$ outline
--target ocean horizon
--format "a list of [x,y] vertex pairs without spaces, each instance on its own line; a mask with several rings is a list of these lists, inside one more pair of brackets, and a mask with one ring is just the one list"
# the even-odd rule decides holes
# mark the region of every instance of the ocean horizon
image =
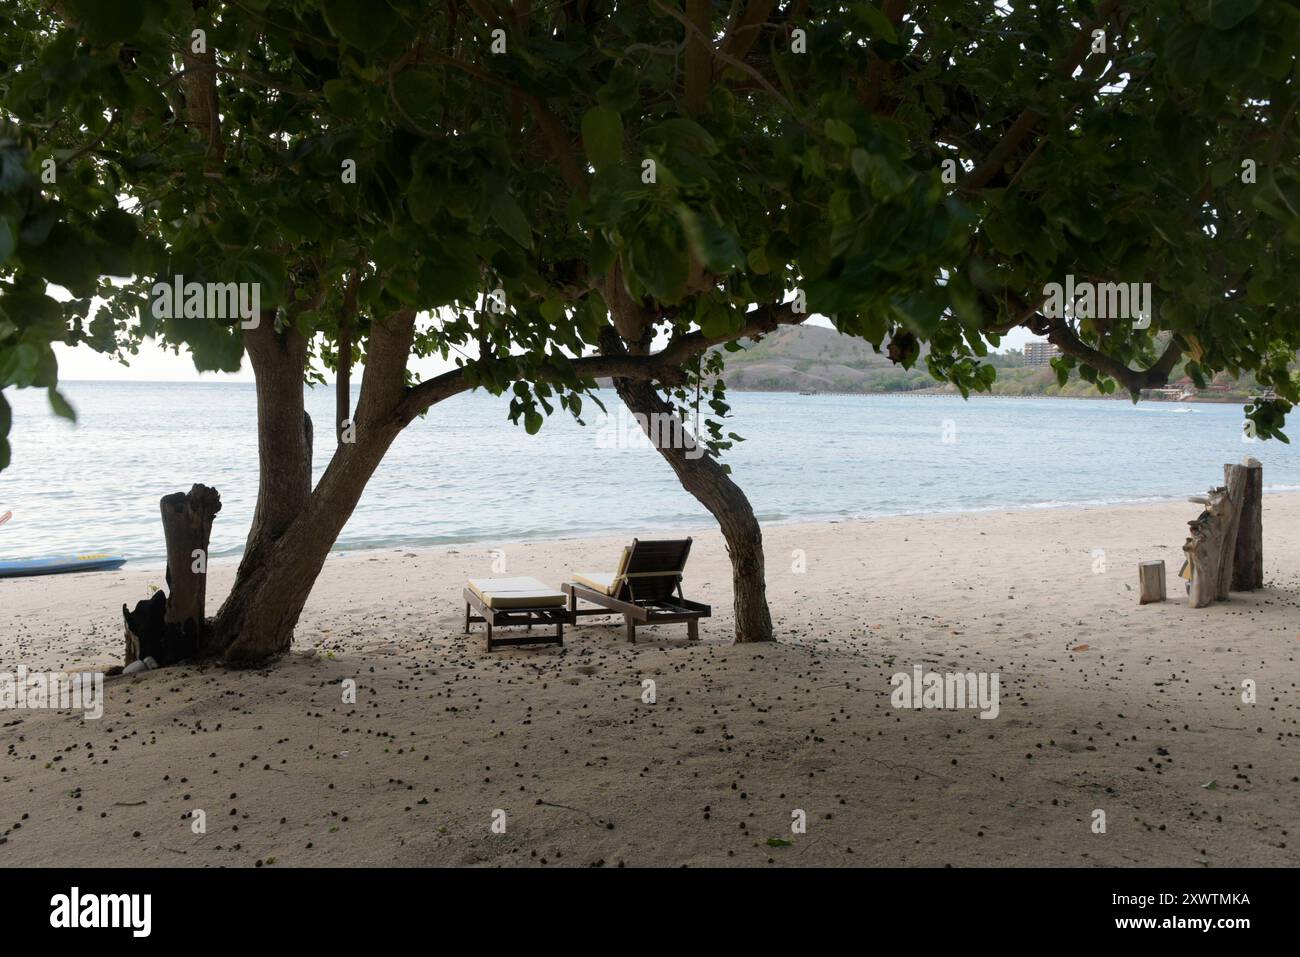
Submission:
[[[1222,483],[1222,466],[1250,454],[1264,462],[1266,492],[1300,490],[1300,449],[1279,442],[1243,441],[1241,406],[1221,403],[1139,403],[1058,398],[981,396],[978,402],[934,394],[810,395],[735,391],[727,429],[745,437],[723,456],[764,524],[1174,501]],[[558,411],[534,437],[507,420],[509,398],[469,392],[442,403],[399,436],[334,547],[335,551],[462,544],[713,527],[713,517],[682,488],[666,462],[650,447],[611,389],[598,392],[608,413],[585,401],[584,426]],[[61,385],[80,416],[76,425],[53,417],[42,391],[7,391],[14,409],[12,465],[0,475],[0,511],[13,510],[15,519],[0,530],[0,559],[93,552],[120,554],[135,562],[162,564],[165,554],[157,500],[199,482],[219,489],[224,506],[213,527],[210,557],[218,559],[241,555],[257,495],[256,407],[253,383],[69,381]],[[318,479],[334,450],[333,387],[308,388],[306,403],[315,425],[314,476]]]

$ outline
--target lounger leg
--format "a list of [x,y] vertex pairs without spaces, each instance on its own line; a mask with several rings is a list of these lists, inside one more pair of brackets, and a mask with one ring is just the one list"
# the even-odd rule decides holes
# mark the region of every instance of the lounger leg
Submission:
[[629,641],[635,644],[636,638],[635,630],[636,626],[634,620],[629,616],[625,616],[626,633]]
[[563,645],[563,623],[557,623],[556,628],[556,643]]
[[486,624],[487,630],[487,644],[489,652],[493,650],[493,629],[492,624],[489,620]]
[[690,619],[688,622],[688,640],[693,641],[699,641],[698,628],[698,619]]
[[464,633],[468,634],[470,630],[471,607],[467,602],[466,606],[465,619]]

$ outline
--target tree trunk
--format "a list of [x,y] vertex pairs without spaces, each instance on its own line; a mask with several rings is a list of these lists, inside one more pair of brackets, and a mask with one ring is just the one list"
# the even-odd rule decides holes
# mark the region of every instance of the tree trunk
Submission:
[[339,352],[338,367],[336,371],[336,441],[339,446],[344,445],[351,415],[350,402],[351,352],[352,348],[351,329],[350,325],[344,323],[339,332]]
[[[765,590],[765,574],[761,527],[745,494],[731,479],[721,465],[696,443],[681,423],[672,405],[665,400],[650,382],[616,379],[614,383],[620,397],[631,412],[644,417],[638,420],[653,440],[658,433],[657,449],[674,470],[684,488],[712,513],[721,528],[732,563],[736,642],[754,642],[775,640]],[[665,441],[664,423],[674,422],[667,435],[684,437],[683,443]]]
[[1262,560],[1262,466],[1256,459],[1248,458],[1243,463],[1245,474],[1244,498],[1235,549],[1234,564],[1231,589],[1237,591],[1249,591],[1263,587]]
[[258,502],[246,550],[231,591],[214,620],[205,651],[235,666],[253,665],[289,650],[294,629],[331,548],[354,510],[368,482],[403,425],[396,412],[405,391],[405,364],[413,334],[414,312],[394,315],[388,324],[372,323],[367,366],[354,421],[356,441],[339,446],[314,492],[311,487],[311,427],[303,408],[303,377],[307,344],[293,330],[245,340],[257,376],[260,479]]
[[[232,591],[219,610],[200,649],[203,656],[222,656],[242,632],[255,584],[262,581],[271,563],[285,561],[278,547],[287,530],[306,511],[311,495],[311,467],[313,432],[310,419],[305,410],[303,390],[308,342],[290,325],[282,332],[275,331],[275,313],[264,313],[258,326],[245,332],[245,343],[256,381],[259,471],[258,497],[251,527]],[[287,629],[291,639],[295,612]],[[267,593],[266,602],[275,603],[275,597]],[[269,644],[280,646],[279,638]],[[286,638],[282,650],[289,646]]]
[[284,333],[276,333],[273,313],[264,313],[258,328],[245,331],[245,343],[256,380],[259,466],[259,487],[254,516],[239,574],[250,573],[264,561],[264,549],[270,547],[305,508],[311,493],[311,460],[312,430],[304,406],[304,381],[308,342],[290,326]]

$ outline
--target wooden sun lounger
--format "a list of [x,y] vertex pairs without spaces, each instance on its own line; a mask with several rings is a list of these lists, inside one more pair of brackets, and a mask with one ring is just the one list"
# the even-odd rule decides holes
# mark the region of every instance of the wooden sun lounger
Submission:
[[[680,583],[692,542],[690,538],[683,540],[635,541],[623,551],[618,570],[613,573],[576,573],[572,582],[562,583],[561,588],[568,599],[568,612],[573,623],[581,615],[621,614],[624,618],[628,641],[636,642],[636,625],[687,622],[689,640],[698,640],[698,620],[711,616],[711,606],[684,599]],[[601,607],[582,609],[578,608],[579,599]]]
[[[501,647],[529,644],[563,644],[563,625],[574,621],[565,605],[565,595],[532,578],[471,580],[462,592],[466,605],[465,634],[469,634],[471,622],[485,622],[487,626],[487,646],[489,652]],[[526,625],[527,631],[524,635],[508,637],[494,637],[493,627]],[[553,634],[531,634],[533,624],[556,626]]]

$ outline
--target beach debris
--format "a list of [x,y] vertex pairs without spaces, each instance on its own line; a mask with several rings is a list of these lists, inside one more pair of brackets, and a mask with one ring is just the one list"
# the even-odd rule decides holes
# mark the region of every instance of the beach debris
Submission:
[[1139,577],[1139,603],[1143,604],[1166,601],[1166,569],[1164,560],[1142,561],[1138,564]]
[[153,670],[159,667],[157,661],[152,657],[146,656],[145,658],[134,661],[123,668],[121,673],[126,674],[131,674],[149,670]]
[[[1189,605],[1194,608],[1204,607],[1216,600],[1227,600],[1230,590],[1250,590],[1262,586],[1262,467],[1257,459],[1247,457],[1240,465],[1224,465],[1225,485],[1212,489],[1205,498],[1205,508],[1198,517],[1189,523],[1191,533],[1184,546],[1186,558],[1179,575],[1188,582]],[[1243,565],[1239,575],[1236,566],[1239,554]]]

